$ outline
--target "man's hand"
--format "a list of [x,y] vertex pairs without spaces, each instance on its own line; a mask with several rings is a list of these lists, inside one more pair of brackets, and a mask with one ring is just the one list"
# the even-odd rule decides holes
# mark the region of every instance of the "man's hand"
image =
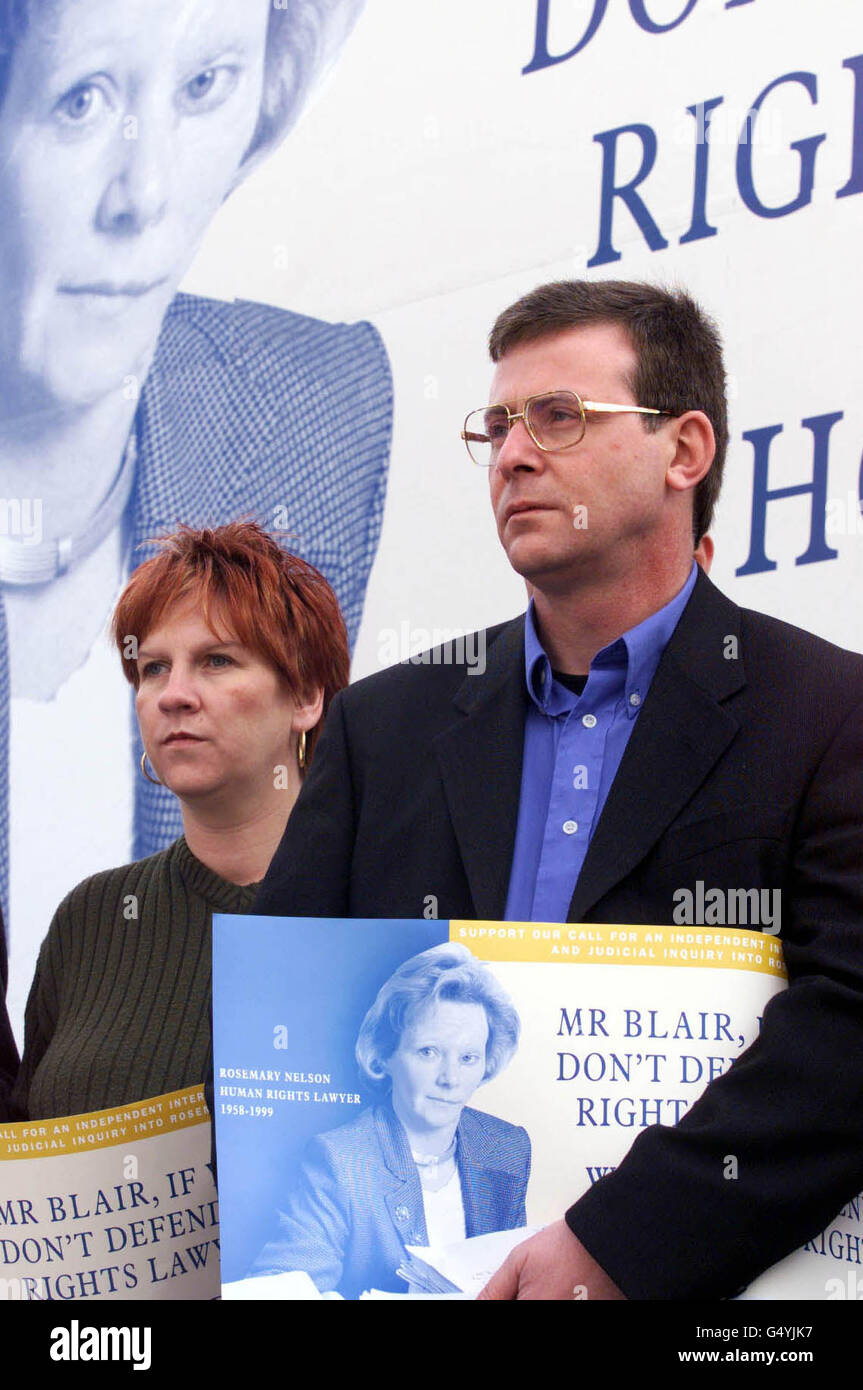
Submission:
[[565,1221],[561,1220],[547,1227],[515,1248],[477,1297],[483,1300],[621,1300],[626,1297],[611,1280],[570,1230]]

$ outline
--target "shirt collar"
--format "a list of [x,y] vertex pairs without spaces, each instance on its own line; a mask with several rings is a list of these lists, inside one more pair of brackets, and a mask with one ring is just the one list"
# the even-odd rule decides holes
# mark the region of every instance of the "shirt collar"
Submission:
[[[669,603],[596,653],[590,668],[617,666],[624,672],[624,688],[627,716],[632,719],[636,717],[646,695],[662,655],[689,600],[697,578],[697,564],[694,559],[689,575],[682,589]],[[525,625],[525,672],[528,694],[538,708],[548,716],[570,709],[579,698],[553,680],[551,665],[537,633],[533,598],[527,609]]]

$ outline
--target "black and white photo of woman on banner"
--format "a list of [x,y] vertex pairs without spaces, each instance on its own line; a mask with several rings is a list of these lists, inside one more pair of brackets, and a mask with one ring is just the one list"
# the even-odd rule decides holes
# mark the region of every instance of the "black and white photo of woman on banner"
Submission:
[[[408,1284],[402,1276],[407,1247],[452,1247],[474,1236],[523,1228],[532,1147],[525,1129],[470,1104],[479,1087],[496,1076],[509,1064],[519,1044],[520,1020],[511,1000],[490,969],[461,944],[444,942],[408,958],[385,979],[359,1027],[354,1050],[361,1086],[370,1100],[349,1122],[313,1134],[277,1199],[277,1229],[245,1273],[254,1279],[260,1297],[260,1277],[299,1272],[309,1276],[318,1291],[356,1300],[364,1291],[407,1292]],[[223,1229],[241,1218],[233,1201],[234,1183],[228,1173],[228,1186],[220,1179]],[[246,1188],[261,1190],[255,1174],[245,1172]],[[298,1121],[305,1103],[285,1108]],[[216,1079],[217,1118],[221,1087]],[[269,1130],[259,1125],[259,1143]]]
[[[57,899],[87,871],[158,851],[180,834],[179,808],[170,793],[140,776],[124,682],[112,673],[104,626],[127,572],[153,553],[145,543],[180,524],[217,525],[246,515],[285,533],[288,546],[322,571],[337,592],[353,646],[381,525],[392,422],[392,382],[385,346],[370,323],[330,324],[261,303],[201,298],[178,289],[216,212],[289,131],[350,32],[364,0],[0,0],[0,751],[0,895],[7,908],[10,870],[13,971],[23,998],[32,974],[16,956],[16,943],[33,957]],[[297,194],[296,218],[314,216],[314,205]],[[274,249],[286,229],[273,227]]]

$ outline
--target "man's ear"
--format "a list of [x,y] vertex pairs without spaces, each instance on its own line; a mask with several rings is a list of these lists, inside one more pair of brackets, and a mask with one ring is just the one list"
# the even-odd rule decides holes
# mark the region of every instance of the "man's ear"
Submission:
[[666,471],[666,482],[674,491],[686,491],[694,488],[708,473],[715,454],[715,438],[712,425],[706,414],[700,411],[689,411],[670,422],[674,431],[675,451]]
[[709,574],[714,554],[714,542],[712,538],[709,534],[705,534],[700,540],[694,551],[694,558],[703,570],[705,574]]

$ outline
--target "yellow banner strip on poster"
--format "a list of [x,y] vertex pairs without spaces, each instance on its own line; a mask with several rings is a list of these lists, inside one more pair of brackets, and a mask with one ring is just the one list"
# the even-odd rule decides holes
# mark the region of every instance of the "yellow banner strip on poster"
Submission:
[[195,1087],[132,1103],[82,1115],[0,1124],[0,1159],[30,1159],[98,1150],[172,1132],[205,1122],[209,1117],[202,1088]]
[[640,926],[601,924],[571,924],[526,922],[450,921],[450,940],[463,943],[480,958],[489,961],[570,962],[585,965],[625,965],[687,967],[742,970],[786,978],[781,942],[774,936],[743,928],[723,926]]

